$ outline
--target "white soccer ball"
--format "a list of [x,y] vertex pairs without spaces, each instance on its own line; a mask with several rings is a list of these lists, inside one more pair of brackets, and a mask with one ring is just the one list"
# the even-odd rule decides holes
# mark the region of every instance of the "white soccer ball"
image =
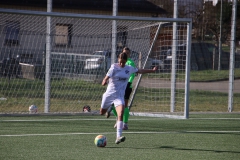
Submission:
[[37,113],[38,109],[36,105],[33,105],[29,106],[29,113]]
[[94,142],[97,147],[105,147],[107,143],[107,139],[106,136],[102,135],[98,135],[97,137],[96,135]]
[[83,112],[87,113],[85,112],[91,112],[91,110],[90,106],[87,105],[83,107]]

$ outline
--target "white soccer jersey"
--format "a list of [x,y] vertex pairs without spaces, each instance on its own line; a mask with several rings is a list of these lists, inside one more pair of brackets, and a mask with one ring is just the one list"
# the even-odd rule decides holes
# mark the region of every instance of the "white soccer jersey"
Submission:
[[114,63],[116,64],[112,64],[107,74],[107,76],[110,76],[108,86],[106,91],[103,95],[103,98],[101,107],[103,108],[107,108],[112,104],[114,103],[115,106],[122,105],[126,102],[124,102],[124,97],[125,91],[128,81],[129,78],[132,73],[136,73],[138,70],[138,69],[131,66],[125,65],[126,66],[122,68],[118,63]]

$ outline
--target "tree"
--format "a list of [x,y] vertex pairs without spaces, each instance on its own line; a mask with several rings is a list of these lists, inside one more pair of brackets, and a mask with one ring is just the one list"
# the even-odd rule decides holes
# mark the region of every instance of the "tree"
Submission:
[[[219,41],[220,31],[220,27],[221,23],[220,19],[221,11],[221,3],[219,3],[215,6],[210,5],[212,4],[207,4],[205,5],[206,9],[205,8],[205,13],[204,17],[205,21],[208,31],[209,32],[213,35],[213,39],[217,42]],[[225,43],[228,39],[230,37],[231,25],[231,16],[232,8],[231,3],[225,2],[223,2],[222,7],[222,42]]]

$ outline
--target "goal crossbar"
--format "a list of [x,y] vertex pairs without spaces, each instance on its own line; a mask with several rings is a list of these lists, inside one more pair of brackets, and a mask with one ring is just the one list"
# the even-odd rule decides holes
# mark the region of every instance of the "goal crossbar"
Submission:
[[[109,65],[109,54],[113,51],[111,43],[112,35],[112,20],[117,21],[116,36],[118,42],[117,46],[116,54],[119,54],[121,48],[127,46],[132,50],[131,57],[139,68],[151,68],[155,66],[159,67],[160,73],[148,74],[145,76],[137,76],[133,83],[134,85],[129,107],[132,115],[143,116],[178,118],[188,118],[189,102],[189,71],[190,51],[192,20],[189,18],[175,18],[114,16],[48,12],[20,10],[6,9],[0,8],[0,14],[1,18],[0,23],[1,44],[0,49],[3,53],[0,58],[7,58],[9,49],[12,55],[20,54],[24,58],[24,62],[18,64],[23,67],[18,76],[23,79],[12,79],[17,83],[16,88],[6,85],[3,91],[3,96],[8,95],[10,99],[17,100],[12,89],[22,93],[22,87],[28,83],[26,79],[30,78],[32,80],[31,85],[37,85],[30,87],[36,90],[30,89],[20,95],[24,99],[19,103],[19,110],[16,112],[24,112],[24,107],[30,103],[39,103],[38,106],[44,105],[38,100],[43,98],[42,85],[42,80],[39,82],[37,78],[45,80],[45,97],[44,110],[40,109],[37,111],[46,113],[51,112],[79,112],[79,108],[74,106],[90,105],[93,110],[98,109],[104,88],[99,88],[99,86],[90,82],[98,82],[105,75]],[[173,23],[177,23],[177,34],[176,39],[173,39]],[[180,48],[181,57],[178,56],[178,45],[186,44],[185,49]],[[11,78],[10,70],[7,74],[8,69],[4,68],[4,73]],[[168,87],[173,78],[175,84]],[[27,102],[25,98],[30,96],[31,101]],[[16,39],[18,44],[11,45]],[[13,38],[14,41],[10,41],[6,38]],[[173,108],[169,108],[170,104],[174,104]],[[177,95],[171,100],[171,95]],[[18,37],[12,35],[20,33]],[[170,59],[176,55],[175,59]],[[16,30],[20,28],[20,32]],[[140,102],[144,99],[144,103]]]
[[116,20],[125,20],[136,21],[140,21],[165,22],[185,22],[190,23],[193,21],[189,18],[164,18],[156,17],[152,18],[148,17],[142,17],[124,16],[115,16],[101,15],[83,14],[66,13],[54,12],[33,11],[23,10],[8,9],[0,8],[0,9],[0,13],[20,14],[29,15],[47,16],[58,17],[79,18],[93,19],[97,19]]

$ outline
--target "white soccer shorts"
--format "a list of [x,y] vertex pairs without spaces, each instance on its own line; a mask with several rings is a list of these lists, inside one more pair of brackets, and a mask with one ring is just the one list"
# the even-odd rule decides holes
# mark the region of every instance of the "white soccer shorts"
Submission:
[[124,97],[119,97],[112,95],[107,95],[105,92],[102,97],[102,99],[101,108],[106,109],[108,109],[113,103],[115,107],[120,106],[118,105],[123,105],[125,104]]

